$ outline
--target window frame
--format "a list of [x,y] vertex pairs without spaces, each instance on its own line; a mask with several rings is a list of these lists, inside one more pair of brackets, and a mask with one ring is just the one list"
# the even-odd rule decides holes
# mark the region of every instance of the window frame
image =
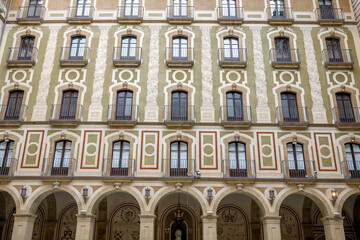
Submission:
[[[60,140],[56,142],[55,142],[53,158],[51,169],[51,175],[68,175],[70,166],[70,162],[72,150],[72,141],[68,140]],[[57,151],[60,150],[61,152],[61,157],[59,158],[55,157],[57,156]],[[61,149],[57,147],[59,143],[63,143]],[[55,164],[60,166],[55,168]],[[70,147],[68,148],[67,146],[69,143]],[[60,164],[59,162],[57,159],[60,159]],[[66,156],[67,155],[70,157],[66,158]]]

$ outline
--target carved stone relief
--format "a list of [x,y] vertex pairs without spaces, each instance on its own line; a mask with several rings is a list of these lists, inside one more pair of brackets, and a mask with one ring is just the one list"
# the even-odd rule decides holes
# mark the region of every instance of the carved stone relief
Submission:
[[299,227],[300,229],[300,224],[297,217],[293,211],[286,207],[281,207],[279,213],[281,217],[280,226],[281,224],[281,239],[286,240],[294,240],[298,239],[299,240],[301,239],[300,234]]
[[58,237],[62,240],[75,240],[76,232],[77,219],[76,217],[77,211],[77,207],[78,206],[74,205],[65,210],[65,211],[62,215],[61,220],[60,218]]
[[112,215],[111,221],[110,232],[109,240],[138,240],[140,237],[140,226],[139,221],[140,221],[139,217],[140,211],[137,207],[131,206],[125,206],[117,209],[115,211]]
[[217,233],[218,239],[227,240],[244,240],[248,239],[248,223],[246,218],[244,214],[240,210],[235,207],[231,206],[227,206],[222,208],[218,211],[218,218]]

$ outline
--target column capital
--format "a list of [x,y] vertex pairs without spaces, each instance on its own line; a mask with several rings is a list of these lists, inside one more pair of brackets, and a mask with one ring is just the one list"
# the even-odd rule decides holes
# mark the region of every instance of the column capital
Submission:
[[151,214],[141,214],[139,215],[140,219],[154,219],[158,216]]
[[280,222],[281,218],[281,216],[271,215],[267,216],[264,216],[260,218],[261,222],[266,223],[275,223]]
[[206,220],[204,221],[209,220],[207,221],[212,220],[217,220],[218,216],[216,215],[203,215],[200,217],[203,221]]
[[325,225],[325,223],[329,224],[333,223],[335,224],[339,224],[336,222],[341,221],[341,222],[346,218],[339,216],[328,216],[321,218],[321,220]]
[[18,213],[20,214],[16,214],[12,215],[15,217],[13,218],[22,219],[28,219],[28,221],[33,221],[31,220],[35,221],[37,217],[38,216],[33,214],[27,213]]
[[77,219],[78,221],[81,220],[79,221],[83,220],[81,221],[91,220],[95,220],[97,216],[93,214],[76,214]]

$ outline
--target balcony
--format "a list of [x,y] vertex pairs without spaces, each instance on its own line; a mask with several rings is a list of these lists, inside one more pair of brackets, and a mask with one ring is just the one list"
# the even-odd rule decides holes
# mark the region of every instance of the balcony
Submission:
[[291,49],[288,51],[283,51],[275,49],[270,49],[270,57],[272,66],[276,69],[298,69],[300,66],[301,60],[300,62],[299,51],[298,49]]
[[344,129],[359,128],[360,126],[360,108],[341,108],[335,107],[337,108],[333,108],[333,113],[334,121],[338,128]]
[[93,20],[95,12],[95,8],[92,6],[87,6],[85,7],[70,7],[68,8],[67,21],[70,24],[79,24],[77,25],[86,24],[90,24]]
[[84,67],[88,64],[90,57],[90,48],[86,47],[73,48],[69,47],[62,47],[59,61],[61,66],[66,67]]
[[168,105],[164,107],[164,123],[169,127],[190,127],[194,125],[195,121],[195,115],[194,106],[174,106]]
[[309,124],[307,107],[299,107],[295,108],[289,107],[278,107],[276,108],[277,120],[278,124],[282,127],[287,128],[292,128],[294,127],[299,128],[303,127],[306,128]]
[[282,7],[276,8],[272,7],[268,7],[266,10],[268,24],[277,25],[289,25],[293,24],[294,20],[293,8],[286,8]]
[[119,6],[117,10],[117,19],[118,23],[123,24],[139,24],[141,23],[143,19],[144,7],[140,6],[133,6],[129,5],[131,6]]
[[25,118],[27,110],[27,106],[25,105],[0,105],[0,126],[20,126],[25,120]]
[[36,62],[38,53],[38,49],[34,47],[32,49],[18,48],[9,48],[8,58],[7,59],[7,63],[8,67],[9,67],[30,68],[34,66]]
[[218,53],[219,65],[224,68],[245,68],[247,65],[247,49],[245,48],[235,48],[231,49],[227,48],[219,48]]
[[[7,177],[13,176],[16,170],[17,164],[17,159],[13,158],[2,158],[2,163],[0,169],[0,177],[4,177],[9,176]],[[5,161],[5,165],[4,163]]]
[[323,7],[321,8],[319,8],[315,9],[315,13],[317,21],[319,25],[336,26],[342,25],[344,23],[345,19],[345,17],[342,9],[341,8]]
[[117,127],[134,127],[136,124],[138,120],[138,106],[136,105],[109,105],[108,108],[107,118],[107,122],[110,126]]
[[47,9],[45,7],[36,5],[31,5],[27,6],[19,7],[17,14],[17,20],[18,24],[38,25],[39,25],[43,22],[45,14]]
[[195,160],[193,159],[163,159],[163,177],[166,178],[173,179],[176,181],[177,179],[186,178],[193,178],[195,175]]
[[81,121],[83,106],[81,105],[67,105],[67,106],[60,104],[54,104],[52,106],[50,118],[49,120],[52,125],[63,126],[74,126],[78,125]]
[[135,175],[135,159],[120,159],[110,158],[105,158],[103,162],[103,176],[108,177],[120,178],[119,177],[125,178],[134,177]]
[[140,66],[141,62],[142,52],[142,48],[140,47],[129,48],[125,47],[114,47],[113,54],[113,63],[115,67],[125,67],[123,68],[132,67],[136,67]]
[[356,161],[348,160],[350,161],[345,161],[341,162],[344,175],[345,179],[353,179],[360,180],[360,161]]
[[224,127],[237,127],[235,128],[246,127],[244,128],[250,127],[250,126],[252,122],[252,118],[251,107],[249,106],[245,106],[238,108],[233,107],[235,106],[221,106],[220,109],[221,118],[221,122]]
[[193,66],[194,62],[194,49],[192,48],[180,48],[182,49],[176,48],[166,48],[166,63],[168,67],[170,67],[189,68]]
[[225,24],[229,25],[236,24],[242,24],[242,23],[244,19],[244,12],[243,8],[237,7],[230,7],[224,6],[226,7],[218,7],[217,10],[217,14],[218,22],[221,24]]
[[289,179],[300,180],[302,181],[306,179],[316,179],[317,177],[317,173],[315,165],[315,161],[311,160],[296,160],[298,161],[292,160],[283,160],[282,163],[282,167],[284,178],[285,179]]
[[177,5],[179,6],[168,6],[167,9],[167,19],[169,23],[174,24],[191,24],[194,18],[194,7],[192,6],[183,6]]
[[236,159],[225,159],[227,160],[223,160],[223,178],[232,179],[252,179],[256,178],[256,173],[255,160],[240,160],[239,158],[238,162]]
[[43,166],[41,176],[54,177],[70,177],[74,176],[75,169],[76,165],[76,159],[72,158],[45,158],[43,162]]
[[333,70],[342,69],[352,69],[354,62],[352,54],[352,51],[348,49],[324,49],[322,53],[323,55],[324,66],[328,69],[335,69]]

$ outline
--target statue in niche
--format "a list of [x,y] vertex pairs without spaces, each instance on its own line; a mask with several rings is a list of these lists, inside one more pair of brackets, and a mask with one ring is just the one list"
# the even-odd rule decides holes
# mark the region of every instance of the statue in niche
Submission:
[[182,231],[179,229],[175,231],[175,240],[181,240],[182,238],[181,239],[182,235]]

